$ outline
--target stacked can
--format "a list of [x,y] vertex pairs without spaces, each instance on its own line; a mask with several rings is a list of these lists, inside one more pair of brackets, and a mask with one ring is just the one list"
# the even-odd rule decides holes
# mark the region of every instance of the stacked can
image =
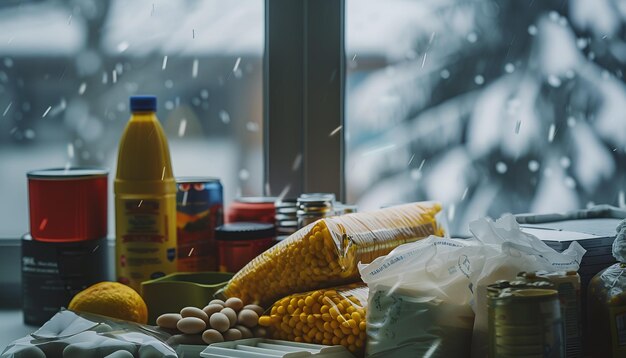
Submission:
[[538,356],[536,357],[557,358],[564,357],[563,325],[558,295],[552,283],[541,281],[529,283],[518,281],[500,281],[495,284],[488,286],[488,318],[489,340],[489,357]]
[[220,180],[216,178],[178,178],[177,183],[177,219],[178,271],[185,272],[217,271],[219,255],[215,238],[215,228],[223,224],[223,189]]
[[297,199],[282,199],[275,203],[276,212],[275,216],[276,222],[276,233],[278,237],[291,235],[293,233],[298,230],[297,203]]
[[582,339],[581,303],[580,290],[581,286],[580,277],[577,272],[573,271],[563,272],[543,272],[523,272],[518,274],[518,279],[527,283],[542,281],[550,282],[558,292],[563,320],[564,335],[566,351],[566,357],[571,358],[578,358],[583,356]]
[[30,234],[26,234],[22,240],[22,285],[24,320],[26,324],[40,325],[47,321],[62,307],[67,306],[74,295],[90,285],[108,279],[107,270],[109,266],[107,251],[107,183],[108,171],[100,169],[81,168],[53,169],[31,171],[27,174],[28,182],[30,222]]
[[301,194],[297,201],[297,208],[298,228],[301,228],[322,218],[336,215],[334,209],[335,201],[335,195],[331,193],[308,193],[304,194]]

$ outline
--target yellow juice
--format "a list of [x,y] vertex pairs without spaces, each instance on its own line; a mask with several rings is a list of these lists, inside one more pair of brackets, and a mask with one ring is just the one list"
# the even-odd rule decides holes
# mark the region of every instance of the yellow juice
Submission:
[[116,221],[116,275],[119,282],[129,285],[139,292],[141,282],[163,276],[176,271],[176,249],[177,245],[176,234],[176,188],[167,140],[156,115],[156,98],[151,96],[132,96],[131,101],[132,114],[122,136],[119,147],[116,179],[114,184]]

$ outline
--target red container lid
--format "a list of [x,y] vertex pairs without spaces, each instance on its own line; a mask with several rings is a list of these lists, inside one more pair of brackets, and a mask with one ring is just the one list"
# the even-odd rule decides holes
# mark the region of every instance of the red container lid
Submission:
[[103,169],[89,168],[74,168],[68,169],[57,168],[53,169],[38,170],[27,173],[29,194],[30,230],[33,239],[40,241],[69,242],[97,239],[107,236],[107,219],[108,171]]
[[242,197],[236,199],[229,207],[226,217],[226,223],[241,222],[263,222],[273,224],[275,223],[275,201],[278,199],[274,197]]

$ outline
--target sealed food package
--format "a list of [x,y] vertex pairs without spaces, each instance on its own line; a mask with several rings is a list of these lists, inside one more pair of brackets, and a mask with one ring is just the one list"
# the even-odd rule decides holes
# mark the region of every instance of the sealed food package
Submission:
[[166,332],[158,331],[152,327],[92,314],[62,310],[54,316],[37,331],[13,342],[0,354],[0,358],[34,357],[62,357],[66,358],[81,357],[105,357],[115,354],[120,357],[178,357],[176,351],[164,341],[171,335]]
[[464,240],[430,237],[427,239],[399,246],[386,256],[378,258],[368,265],[360,265],[361,278],[369,287],[367,317],[367,340],[365,353],[367,357],[467,357],[471,347],[474,314],[470,305],[473,296],[470,277],[481,270],[484,262],[483,246],[475,240]]
[[254,302],[266,306],[278,299],[294,292],[303,292],[320,288],[354,282],[360,278],[357,267],[358,262],[368,263],[380,256],[385,255],[398,245],[427,237],[431,235],[444,236],[444,230],[438,214],[441,210],[440,204],[429,202],[421,202],[391,207],[371,212],[357,213],[322,219],[308,225],[257,257],[236,274],[221,292],[224,297],[238,297],[247,302]]
[[613,244],[613,255],[618,262],[600,272],[590,280],[587,294],[588,340],[586,345],[588,354],[595,357],[626,357],[626,220],[621,222],[617,229],[618,234]]
[[496,221],[486,218],[475,220],[469,224],[470,230],[475,238],[483,244],[485,259],[482,270],[475,275],[470,276],[474,293],[472,304],[475,313],[475,317],[472,344],[472,357],[487,357],[488,347],[488,295],[487,287],[499,280],[514,280],[519,272],[542,271],[552,272],[561,271],[577,271],[583,256],[586,250],[576,242],[572,242],[568,248],[562,252],[557,252],[538,238],[522,231],[512,215],[506,214]]
[[268,337],[276,339],[327,345],[342,345],[358,356],[362,356],[366,337],[366,311],[368,288],[363,284],[358,283],[335,288],[325,289],[287,296],[275,302],[265,315],[259,318],[259,325],[266,327]]

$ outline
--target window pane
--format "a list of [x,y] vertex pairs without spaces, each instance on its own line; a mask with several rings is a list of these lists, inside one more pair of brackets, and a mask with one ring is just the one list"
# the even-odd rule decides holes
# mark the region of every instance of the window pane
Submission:
[[[262,188],[262,86],[261,82],[264,27],[263,0],[241,0],[236,2],[217,0],[157,1],[81,0],[77,1],[41,1],[0,7],[0,184],[0,237],[17,237],[28,230],[26,171],[34,169],[70,166],[103,166],[111,169],[110,180],[115,176],[117,144],[129,116],[128,97],[134,94],[150,93],[159,96],[158,115],[169,139],[175,175],[202,175],[221,177],[227,202],[237,194],[260,195]],[[114,232],[111,218],[109,233]]]
[[449,1],[394,1],[347,0],[346,38],[348,63],[346,132],[347,154],[346,172],[348,200],[367,208],[398,202],[432,199],[444,202],[457,230],[476,217],[486,215],[497,216],[504,212],[547,212],[575,209],[596,203],[623,204],[626,169],[626,120],[623,107],[626,102],[624,75],[626,68],[626,44],[625,37],[626,7],[621,1],[511,1],[505,0]]

